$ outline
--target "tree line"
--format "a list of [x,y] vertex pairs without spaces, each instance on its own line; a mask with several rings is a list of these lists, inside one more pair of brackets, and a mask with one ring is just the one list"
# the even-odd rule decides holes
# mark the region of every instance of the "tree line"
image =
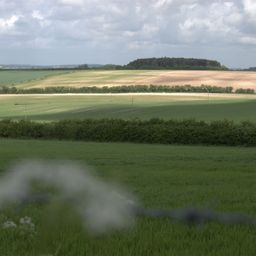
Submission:
[[99,65],[90,65],[86,64],[76,65],[71,65],[49,66],[34,66],[14,65],[6,65],[2,70],[80,70],[85,70],[92,69],[99,70],[97,69],[104,70],[132,70],[136,69],[140,70],[147,69],[159,69],[159,70],[163,69],[176,70],[228,70],[228,68],[224,66],[219,62],[214,60],[203,59],[191,58],[178,58],[162,57],[160,58],[149,58],[137,59],[128,63],[127,65],[117,65],[113,64]]
[[105,86],[101,87],[91,86],[77,88],[73,87],[57,87],[35,88],[31,88],[23,89],[15,87],[10,87],[4,86],[0,87],[0,94],[42,94],[65,93],[152,93],[156,92],[161,93],[172,93],[176,92],[193,93],[228,93],[251,94],[255,94],[255,90],[251,89],[243,89],[241,88],[236,90],[232,87],[223,87],[203,85],[199,86],[184,85],[182,86],[150,85],[125,85],[121,86]]
[[152,58],[138,59],[136,60],[131,62],[125,66],[125,68],[130,69],[173,69],[194,70],[227,70],[227,67],[221,65],[218,61],[212,60],[203,59],[187,58],[172,58],[165,57],[161,58]]
[[220,121],[215,121],[208,123],[203,121],[189,120],[185,120],[181,121],[173,120],[152,119],[147,121],[137,120],[105,119],[98,120],[89,119],[85,120],[70,120],[47,123],[41,123],[23,120],[19,121],[4,120],[0,121],[0,137],[5,138],[36,139],[47,139],[70,140],[105,142],[120,142],[170,144],[201,145],[215,145],[238,146],[256,146],[256,124],[251,122],[233,123],[235,122],[226,120]]

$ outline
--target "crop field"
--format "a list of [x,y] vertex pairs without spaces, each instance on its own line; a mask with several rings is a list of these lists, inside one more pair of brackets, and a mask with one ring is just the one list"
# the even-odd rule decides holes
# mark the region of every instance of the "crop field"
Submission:
[[[203,223],[198,226],[185,223],[173,222],[166,218],[161,219],[135,216],[131,225],[126,230],[112,231],[98,235],[92,234],[83,225],[84,221],[75,210],[75,205],[85,200],[82,194],[77,193],[75,198],[67,196],[65,202],[59,202],[57,196],[47,203],[2,204],[7,192],[24,194],[23,182],[20,186],[16,181],[9,183],[15,188],[12,192],[8,183],[2,183],[6,174],[12,175],[9,166],[22,160],[44,159],[49,163],[53,160],[69,160],[80,163],[83,167],[90,166],[95,177],[116,184],[133,194],[141,207],[162,209],[197,208],[224,213],[241,213],[256,217],[255,199],[256,159],[256,148],[244,147],[154,145],[123,143],[102,143],[47,140],[17,140],[0,138],[0,221],[0,255],[9,256],[58,256],[91,255],[110,256],[127,255],[178,256],[189,255],[226,256],[255,255],[256,247],[255,242],[256,230],[255,226],[231,225],[224,225],[216,223]],[[26,94],[0,95],[0,119],[29,120],[40,122],[48,122],[69,119],[88,119],[117,118],[129,120],[135,119],[144,120],[155,118],[182,120],[193,119],[206,121],[221,120],[231,120],[235,122],[248,121],[256,123],[256,95],[235,94],[179,93],[127,93],[126,94]],[[196,85],[207,84],[215,86],[232,86],[236,88],[256,88],[256,73],[248,72],[203,71],[89,71],[63,73],[43,71],[23,71],[0,71],[0,85],[15,86],[19,88],[69,86],[77,87],[90,86],[106,86],[143,84],[168,85],[178,85],[187,84]],[[73,180],[75,168],[68,173],[67,189],[78,186],[80,180]],[[54,195],[60,191],[52,189],[50,183],[46,188],[32,182],[32,191],[53,191]],[[25,167],[25,175],[19,170],[17,176],[24,181],[28,174]],[[58,168],[55,168],[52,178],[58,182]],[[33,222],[33,226],[24,225],[24,220]],[[94,210],[93,215],[108,214]],[[102,200],[100,204],[105,205],[109,202]],[[42,172],[47,174],[47,169]]]
[[9,71],[1,70],[0,73],[0,86],[16,86],[23,83],[32,82],[30,81],[36,82],[40,82],[41,79],[45,79],[56,75],[62,75],[70,72],[68,71],[57,71],[59,70],[53,71],[37,71],[23,70],[25,71],[17,70]]
[[[183,207],[205,207],[221,212],[238,212],[256,216],[255,201],[256,194],[255,190],[256,167],[255,148],[204,147],[192,146],[174,146],[94,143],[24,140],[0,140],[0,168],[2,175],[11,163],[20,159],[70,159],[92,167],[96,175],[121,185],[137,196],[142,206],[172,209]],[[42,205],[32,205],[13,208],[8,208],[1,212],[0,221],[7,219],[16,221],[19,217],[30,216],[35,226],[35,232],[31,235],[27,234],[19,234],[16,229],[0,230],[0,254],[5,256],[63,255],[112,255],[181,255],[201,255],[216,256],[255,255],[256,247],[255,242],[256,228],[237,225],[231,226],[212,223],[199,226],[190,226],[180,223],[173,223],[167,219],[153,219],[141,217],[135,219],[135,223],[127,230],[98,236],[89,236],[87,232],[83,230],[79,219],[73,215],[71,210],[67,213],[64,206]],[[54,221],[49,224],[45,219],[50,212]]]
[[[21,88],[44,87],[52,87],[59,86],[72,87],[95,86],[109,86],[132,85],[171,85],[169,86],[178,85],[186,85],[188,84],[196,86],[203,84],[214,86],[219,86],[224,87],[231,86],[235,88],[247,88],[256,89],[256,72],[225,71],[171,71],[161,70],[163,71],[155,70],[130,70],[102,71],[88,70],[86,71],[79,71],[47,77],[38,81],[38,80],[27,82],[16,86]],[[0,85],[1,83],[1,76],[0,78]]]
[[163,95],[159,94],[143,95],[138,94],[118,95],[111,95],[18,95],[0,96],[0,119],[22,119],[42,121],[48,121],[68,119],[99,118],[114,118],[131,119],[135,118],[146,119],[154,118],[173,119],[189,119],[193,118],[207,121],[229,119],[227,120],[242,121],[247,120],[256,121],[255,108],[256,110],[256,96],[215,94],[169,94]]

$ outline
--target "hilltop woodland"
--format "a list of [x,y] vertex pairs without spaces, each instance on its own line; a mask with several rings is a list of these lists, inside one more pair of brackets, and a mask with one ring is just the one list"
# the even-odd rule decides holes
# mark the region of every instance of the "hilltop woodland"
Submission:
[[222,65],[218,61],[212,60],[203,59],[187,58],[175,58],[163,57],[161,58],[149,58],[137,59],[123,66],[119,65],[112,65],[110,64],[99,67],[100,69],[113,70],[127,69],[128,70],[184,70],[228,70],[228,68]]
[[189,70],[227,70],[226,66],[222,66],[219,62],[212,60],[203,59],[185,58],[169,58],[165,57],[163,58],[154,58],[142,59],[138,59],[129,63],[129,64],[125,66],[125,68],[130,69],[174,69],[174,70],[178,69]]
[[[75,66],[69,67],[62,66],[58,67],[49,67],[51,66],[44,67],[40,67],[36,66],[36,67],[31,66],[29,69],[34,70],[86,70],[90,69],[111,70],[143,70],[147,69],[152,70],[228,70],[228,68],[222,65],[218,61],[205,59],[185,58],[176,58],[163,57],[159,58],[149,58],[137,59],[125,65],[105,64],[107,65],[93,65],[83,64]],[[4,70],[8,69],[15,70],[20,70],[24,68],[20,67],[11,67],[7,66]],[[28,69],[27,67],[23,69]]]

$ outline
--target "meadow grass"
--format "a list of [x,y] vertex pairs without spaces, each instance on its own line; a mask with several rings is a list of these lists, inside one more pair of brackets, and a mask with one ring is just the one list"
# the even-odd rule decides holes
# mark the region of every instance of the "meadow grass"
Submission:
[[175,119],[179,120],[184,119],[193,119],[209,121],[226,119],[229,120],[240,121],[249,120],[255,122],[256,118],[255,112],[256,106],[256,102],[255,98],[247,98],[247,96],[236,97],[231,95],[225,97],[213,94],[208,97],[207,95],[202,96],[198,95],[176,95],[170,96],[149,95],[145,96],[139,95],[135,96],[129,95],[125,96],[115,95],[112,96],[106,95],[97,96],[93,95],[78,95],[74,96],[68,95],[61,95],[57,96],[51,95],[44,95],[0,96],[0,119],[23,119],[41,121],[50,121],[68,119],[103,118],[116,118],[131,119],[138,118],[143,120],[152,118]]
[[[255,148],[179,146],[145,145],[109,143],[91,143],[56,141],[22,140],[0,140],[0,171],[4,172],[10,164],[21,159],[68,159],[81,162],[92,167],[96,175],[125,187],[138,196],[141,203],[147,207],[158,207],[170,209],[189,206],[210,208],[222,212],[238,212],[256,215],[255,199],[256,195],[255,189],[256,167]],[[122,255],[193,255],[224,256],[233,255],[255,255],[256,248],[255,241],[256,227],[232,226],[225,226],[218,224],[208,224],[200,227],[186,226],[185,224],[173,223],[166,219],[160,220],[154,220],[147,218],[138,218],[135,225],[126,231],[113,233],[96,237],[89,236],[87,232],[82,229],[78,217],[74,216],[69,208],[61,205],[54,204],[49,206],[37,206],[33,205],[22,208],[11,208],[1,213],[0,221],[7,217],[14,220],[26,215],[32,217],[36,227],[36,233],[32,236],[22,235],[12,230],[0,230],[0,255],[9,256],[17,255],[21,256],[38,255]]]
[[16,86],[25,83],[33,81],[34,82],[38,82],[42,79],[48,78],[56,75],[60,75],[64,74],[69,73],[69,71],[51,70],[42,71],[24,70],[1,70],[0,73],[0,86]]

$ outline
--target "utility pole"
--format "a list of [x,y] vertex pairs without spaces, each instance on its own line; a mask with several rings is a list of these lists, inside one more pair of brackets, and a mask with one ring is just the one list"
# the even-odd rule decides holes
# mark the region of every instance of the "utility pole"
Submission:
[[23,108],[24,110],[23,109],[24,115],[24,120],[27,120],[28,116],[27,109],[27,105],[29,104],[25,103],[24,104],[22,103],[16,103],[13,105],[21,106],[25,107]]
[[210,94],[209,87],[208,89],[206,85],[205,88],[207,91],[208,104],[209,102],[210,104]]
[[27,103],[24,104],[25,108],[25,121],[27,121]]

